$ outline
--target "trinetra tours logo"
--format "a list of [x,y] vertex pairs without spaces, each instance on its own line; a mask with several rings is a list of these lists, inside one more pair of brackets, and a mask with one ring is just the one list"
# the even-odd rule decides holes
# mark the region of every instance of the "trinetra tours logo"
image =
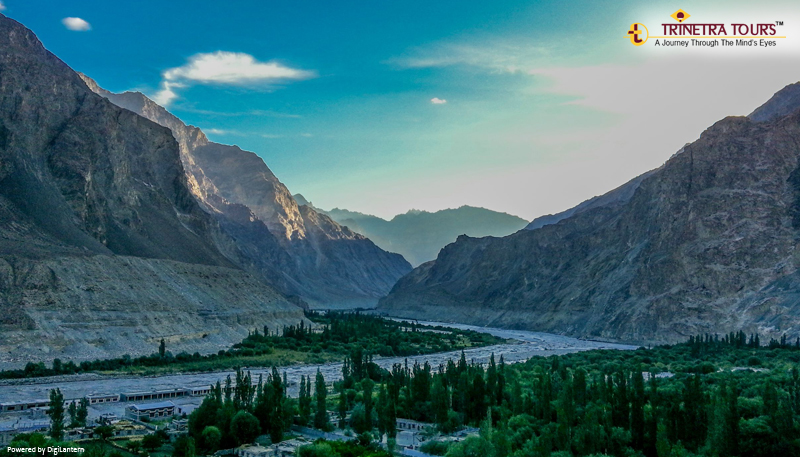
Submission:
[[783,21],[774,21],[774,23],[684,23],[692,16],[681,8],[670,15],[677,23],[661,23],[662,36],[650,36],[648,28],[642,23],[632,23],[628,30],[627,37],[634,46],[642,46],[650,40],[653,47],[714,47],[718,46],[727,47],[759,47],[768,48],[777,46],[779,40],[787,37],[779,34],[779,27],[783,27]]

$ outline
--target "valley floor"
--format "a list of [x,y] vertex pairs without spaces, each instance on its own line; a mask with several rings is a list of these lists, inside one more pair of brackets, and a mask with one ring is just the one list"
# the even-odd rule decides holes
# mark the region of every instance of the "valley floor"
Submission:
[[[232,370],[222,372],[182,374],[151,377],[89,375],[73,375],[54,378],[41,378],[0,381],[0,403],[47,399],[51,389],[60,388],[66,400],[83,397],[88,394],[112,394],[128,392],[146,392],[193,387],[205,387],[225,379],[227,375],[236,376]],[[464,350],[467,359],[479,363],[487,363],[492,353],[497,359],[502,355],[507,363],[521,362],[535,356],[550,356],[596,349],[634,350],[636,346],[588,341],[552,334],[433,322],[419,322],[428,325],[438,325],[487,333],[514,341],[510,343]],[[286,374],[289,385],[289,393],[292,397],[297,395],[300,376],[313,376],[318,368],[329,383],[342,378],[342,363],[327,363],[322,365],[309,364],[289,366],[280,370]],[[458,360],[462,351],[447,352],[416,356],[375,358],[375,363],[384,368],[391,369],[392,365],[418,362],[422,364],[427,361],[434,367],[446,363],[448,359]],[[262,374],[266,377],[270,370],[266,368],[251,368],[254,379]],[[106,404],[93,413],[98,414],[115,410],[114,404]],[[118,409],[122,410],[125,404],[117,403]],[[196,397],[196,404],[200,403],[202,397]]]

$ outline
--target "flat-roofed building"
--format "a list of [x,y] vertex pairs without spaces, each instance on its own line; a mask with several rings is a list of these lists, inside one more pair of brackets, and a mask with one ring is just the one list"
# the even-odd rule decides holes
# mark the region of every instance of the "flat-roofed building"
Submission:
[[0,403],[0,412],[5,412],[22,411],[37,408],[43,408],[49,406],[49,400],[45,399],[40,400],[20,401],[8,402]]
[[175,413],[175,404],[169,400],[165,402],[161,402],[148,404],[133,404],[126,407],[126,417],[135,420],[163,418],[164,417],[172,417]]
[[120,401],[126,402],[156,400],[189,396],[191,392],[191,390],[184,388],[175,388],[177,389],[172,389],[144,392],[128,392],[120,394]]
[[190,388],[192,397],[193,396],[205,396],[210,394],[211,392],[211,388],[210,386],[206,386],[204,387],[196,387]]
[[398,418],[396,420],[396,429],[399,431],[409,430],[414,431],[422,431],[432,426],[434,424],[416,421],[408,419]]
[[10,443],[13,439],[16,436],[23,433],[44,432],[50,428],[50,420],[45,421],[19,421],[14,424],[0,426],[0,445],[5,445]]
[[120,394],[90,394],[85,397],[90,404],[95,404],[113,402],[120,402]]

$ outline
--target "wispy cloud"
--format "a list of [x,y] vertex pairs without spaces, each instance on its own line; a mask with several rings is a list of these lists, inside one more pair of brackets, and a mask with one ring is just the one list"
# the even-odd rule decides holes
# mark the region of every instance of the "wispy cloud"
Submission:
[[472,44],[446,42],[412,49],[404,55],[390,59],[384,62],[404,69],[425,68],[437,68],[462,65],[480,68],[496,72],[511,73],[524,72],[529,70],[551,54],[550,48],[545,47],[511,43],[507,41],[496,40],[476,45]]
[[263,138],[270,139],[274,139],[283,138],[284,136],[285,135],[275,134],[261,134],[259,135]]
[[6,9],[6,8],[5,4],[1,1],[0,2],[0,11],[5,11]]
[[272,84],[277,84],[308,79],[316,77],[316,72],[291,68],[275,61],[261,62],[248,54],[223,51],[218,51],[213,53],[202,53],[192,56],[185,65],[169,69],[163,72],[161,85],[159,91],[153,97],[155,101],[163,106],[169,105],[174,100],[179,97],[177,90],[196,84],[240,86]]
[[269,110],[261,110],[257,109],[244,111],[226,112],[210,110],[205,110],[176,105],[175,107],[177,110],[204,115],[226,117],[239,117],[252,116],[263,117],[286,118],[298,119],[303,117],[301,115],[295,114],[285,113]]
[[437,104],[435,105],[442,104],[446,104],[447,102],[447,100],[445,99],[441,99],[437,97],[435,97],[430,100],[430,102],[433,104]]
[[62,19],[62,24],[68,29],[72,31],[87,31],[91,30],[91,26],[88,22],[81,18],[77,17],[66,17]]

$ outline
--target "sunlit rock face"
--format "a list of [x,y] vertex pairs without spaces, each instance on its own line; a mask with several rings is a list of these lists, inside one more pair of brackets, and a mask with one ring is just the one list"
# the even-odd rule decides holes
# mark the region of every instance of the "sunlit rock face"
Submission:
[[200,205],[218,221],[223,231],[236,242],[220,247],[236,264],[261,277],[299,304],[317,308],[374,307],[378,299],[386,294],[400,277],[412,269],[402,256],[379,248],[367,238],[335,222],[326,215],[318,213],[314,208],[298,205],[289,190],[272,172],[260,157],[237,147],[210,142],[199,128],[187,125],[141,93],[130,92],[115,94],[104,90],[88,77],[81,75],[89,88],[114,103],[170,129],[180,146],[180,155],[191,192]]

